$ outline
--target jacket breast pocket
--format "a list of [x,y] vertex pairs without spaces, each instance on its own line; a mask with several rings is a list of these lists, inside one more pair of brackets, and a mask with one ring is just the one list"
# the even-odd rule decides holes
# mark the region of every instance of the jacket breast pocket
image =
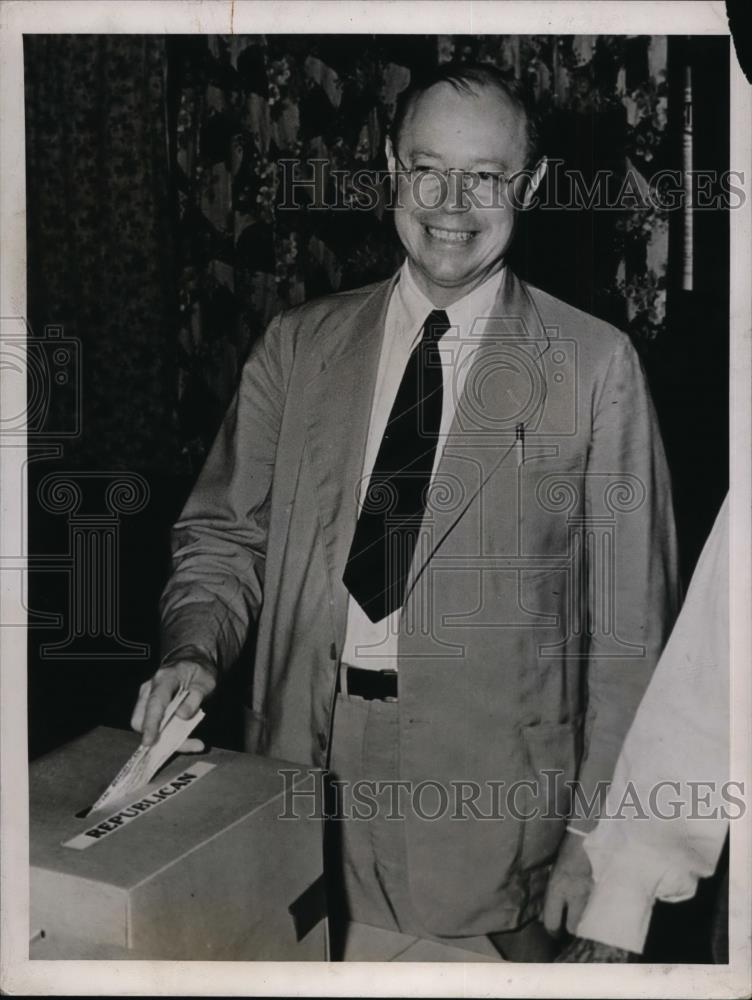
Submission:
[[572,786],[576,778],[580,755],[581,719],[577,719],[562,723],[543,723],[522,727],[521,734],[524,754],[528,769],[528,778],[521,786],[522,791],[516,798],[525,805],[519,811],[524,817],[520,863],[521,869],[531,869],[550,863],[554,858],[564,833],[571,808]]

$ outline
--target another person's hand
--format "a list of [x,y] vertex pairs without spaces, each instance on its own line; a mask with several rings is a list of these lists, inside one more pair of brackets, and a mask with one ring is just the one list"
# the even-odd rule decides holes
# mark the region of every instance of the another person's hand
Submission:
[[[178,718],[189,719],[193,717],[203,702],[216,687],[216,675],[214,670],[191,659],[181,659],[160,668],[151,679],[141,685],[138,699],[131,718],[131,726],[142,735],[142,745],[149,746],[155,742],[166,707],[181,687],[188,688],[188,693],[176,712]],[[180,750],[198,749],[188,745],[196,741],[188,741]]]
[[591,963],[625,963],[634,961],[637,957],[633,952],[589,939],[575,937],[553,961],[564,963],[574,962]]
[[565,837],[548,882],[542,915],[542,920],[548,933],[555,937],[559,935],[566,918],[566,928],[570,934],[575,934],[579,921],[589,897],[592,886],[591,869],[590,862],[583,845],[584,838],[568,833]]

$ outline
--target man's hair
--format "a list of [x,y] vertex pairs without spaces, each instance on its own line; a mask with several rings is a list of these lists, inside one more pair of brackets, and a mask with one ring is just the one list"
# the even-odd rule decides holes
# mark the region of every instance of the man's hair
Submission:
[[478,88],[489,87],[494,88],[504,96],[524,117],[526,125],[527,148],[525,152],[525,167],[534,166],[538,153],[539,135],[537,117],[532,104],[522,85],[516,79],[508,79],[495,65],[484,63],[447,63],[421,74],[412,76],[410,84],[399,96],[389,131],[394,147],[398,149],[398,142],[406,117],[418,98],[432,87],[440,83],[447,83],[460,93],[475,94]]

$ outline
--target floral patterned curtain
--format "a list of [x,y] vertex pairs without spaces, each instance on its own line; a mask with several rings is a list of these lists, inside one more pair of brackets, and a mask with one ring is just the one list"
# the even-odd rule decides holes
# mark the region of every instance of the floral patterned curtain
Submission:
[[[305,207],[283,209],[285,180],[282,161],[303,160],[300,176],[310,176],[312,161],[327,161],[327,170],[384,169],[383,142],[398,96],[417,69],[452,60],[483,60],[526,82],[543,120],[548,154],[564,151],[563,168],[612,169],[617,187],[628,174],[639,188],[650,170],[665,159],[667,38],[616,36],[277,36],[174,37],[170,51],[174,161],[179,201],[179,391],[183,452],[198,465],[221,417],[251,343],[277,311],[312,297],[386,277],[402,259],[392,224],[380,206],[369,212]],[[664,329],[669,222],[661,209],[639,208],[573,217],[551,212],[516,257],[518,269],[556,294],[577,301],[579,279],[564,268],[561,224],[590,227],[593,274],[578,303],[619,324],[639,340],[653,339]],[[326,174],[329,205],[335,200],[336,175]],[[592,146],[588,164],[580,160]],[[583,229],[568,238],[580,240]]]

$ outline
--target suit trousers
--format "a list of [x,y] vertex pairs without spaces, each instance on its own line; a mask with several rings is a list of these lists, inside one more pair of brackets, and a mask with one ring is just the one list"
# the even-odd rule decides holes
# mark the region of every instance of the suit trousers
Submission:
[[[344,923],[352,921],[413,936],[468,947],[479,938],[442,938],[428,931],[414,910],[410,894],[405,825],[407,810],[414,807],[410,789],[399,790],[400,767],[398,703],[376,700],[368,700],[339,692],[336,699],[333,721],[332,744],[327,790],[326,861],[329,904],[333,925],[332,937],[336,941]],[[494,947],[512,961],[550,961],[556,948],[542,927],[536,920],[521,929],[492,936]],[[437,865],[435,878],[443,878],[441,867]],[[428,813],[431,807],[426,800],[425,808]]]
[[[399,777],[398,704],[338,693],[334,712],[328,795],[328,837],[333,903],[344,919],[421,937],[430,936],[413,910],[408,889],[405,830],[393,784]],[[361,803],[372,788],[376,792],[364,807]]]

